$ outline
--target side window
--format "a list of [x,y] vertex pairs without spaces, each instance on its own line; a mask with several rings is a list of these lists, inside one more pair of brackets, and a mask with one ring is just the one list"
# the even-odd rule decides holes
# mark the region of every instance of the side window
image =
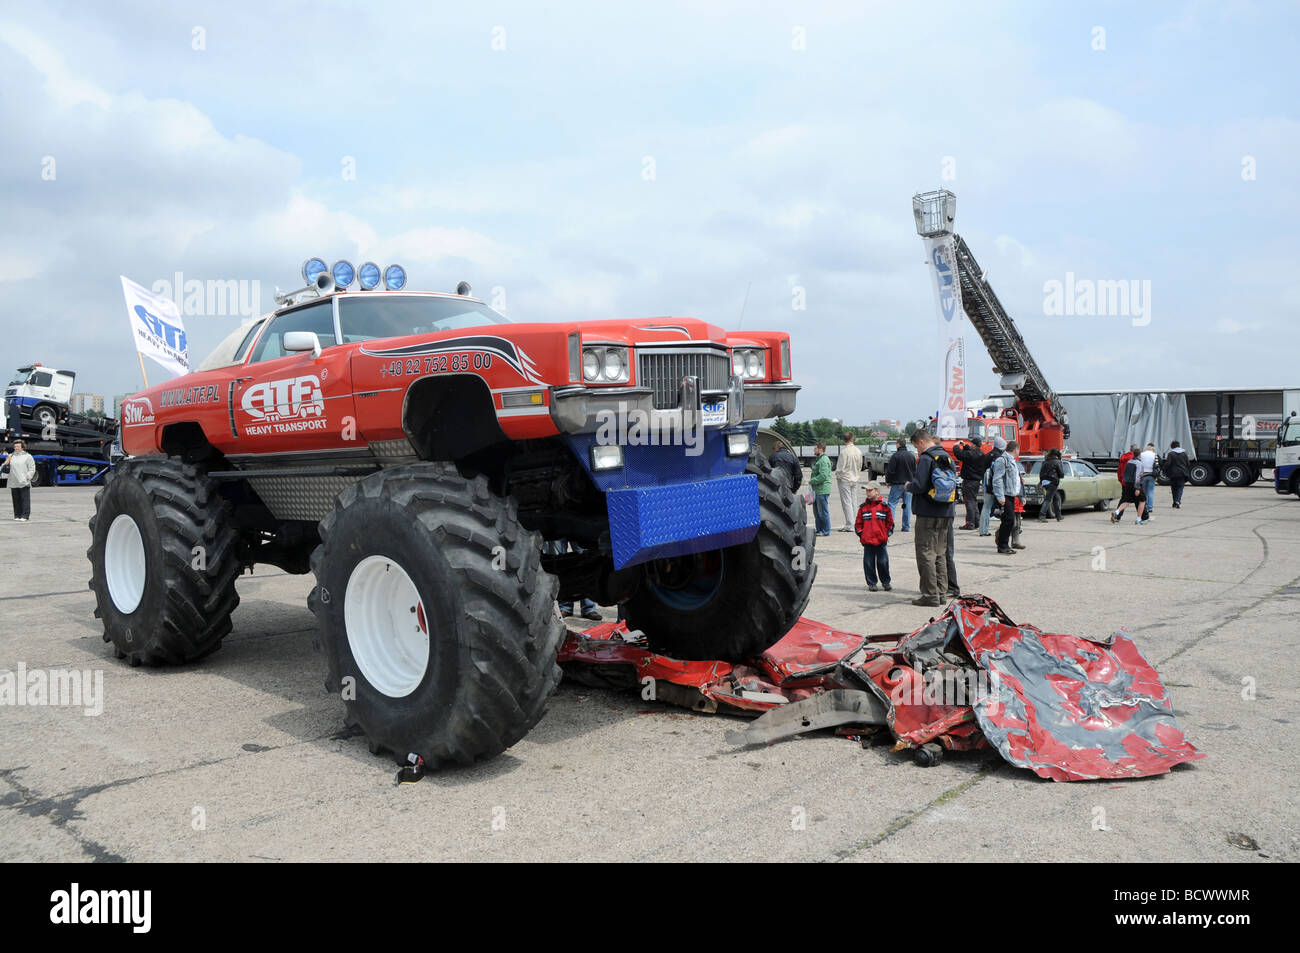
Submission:
[[50,386],[52,382],[52,374],[45,372],[37,372],[31,376],[30,383],[32,386],[46,388]]
[[273,318],[268,328],[258,341],[252,359],[253,363],[276,359],[290,353],[283,349],[283,337],[287,332],[296,331],[316,332],[323,350],[335,345],[332,301],[324,301],[306,308],[293,311]]
[[250,348],[256,339],[258,333],[266,323],[262,321],[258,321],[250,328],[248,333],[239,347],[233,360],[233,363],[242,363]]
[[1091,478],[1097,475],[1096,471],[1091,468],[1088,464],[1076,461],[1071,463],[1073,474],[1076,478]]

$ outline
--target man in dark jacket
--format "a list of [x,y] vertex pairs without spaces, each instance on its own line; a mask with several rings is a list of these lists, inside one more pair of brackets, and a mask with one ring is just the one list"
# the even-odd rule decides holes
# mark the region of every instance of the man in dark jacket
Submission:
[[920,579],[921,597],[913,601],[914,605],[938,607],[949,590],[947,564],[948,542],[955,511],[955,502],[938,502],[928,494],[935,488],[933,472],[936,467],[955,470],[955,464],[936,438],[924,430],[918,430],[911,438],[918,451],[915,472],[905,488],[912,496],[912,506],[916,514],[915,548]]
[[776,472],[784,471],[788,475],[791,490],[797,492],[803,481],[802,467],[793,453],[784,445],[780,445],[768,460]]
[[979,495],[984,473],[997,455],[993,450],[986,455],[976,446],[967,441],[958,441],[954,447],[954,455],[961,464],[962,491],[965,508],[965,523],[958,528],[965,530],[974,530],[979,526],[980,506]]
[[905,490],[905,486],[913,477],[916,466],[916,459],[908,448],[905,442],[900,442],[898,448],[886,464],[885,481],[889,486],[889,504],[891,512],[901,499],[903,506],[903,514],[901,524],[901,532],[909,532],[912,507],[910,496]]
[[1161,464],[1161,470],[1170,483],[1173,508],[1180,508],[1184,488],[1189,476],[1190,470],[1189,460],[1186,452],[1181,446],[1179,441],[1172,441],[1170,450],[1165,456]]
[[1060,485],[1064,472],[1060,450],[1053,449],[1048,452],[1040,468],[1039,480],[1043,495],[1043,501],[1039,510],[1038,521],[1043,522],[1054,513],[1056,521],[1062,521],[1059,495]]

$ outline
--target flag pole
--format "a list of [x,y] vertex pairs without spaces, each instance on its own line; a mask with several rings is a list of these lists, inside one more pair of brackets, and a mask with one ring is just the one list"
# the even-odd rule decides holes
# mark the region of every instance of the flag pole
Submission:
[[148,389],[149,386],[145,369],[142,353],[137,350],[137,355],[139,362],[145,389]]

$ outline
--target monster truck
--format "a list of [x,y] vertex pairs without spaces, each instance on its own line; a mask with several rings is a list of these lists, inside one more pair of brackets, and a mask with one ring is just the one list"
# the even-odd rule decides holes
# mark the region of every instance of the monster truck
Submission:
[[103,636],[130,665],[190,663],[215,651],[231,628],[239,574],[256,563],[316,576],[309,602],[327,664],[326,688],[343,696],[348,724],[364,730],[372,750],[421,756],[427,765],[468,762],[504,751],[537,723],[560,676],[555,657],[564,632],[555,601],[580,596],[623,606],[630,627],[642,630],[655,650],[681,658],[739,660],[761,652],[789,630],[806,603],[816,567],[802,498],[753,445],[757,421],[794,410],[789,337],[784,333],[732,332],[689,318],[514,324],[461,287],[456,294],[337,289],[325,273],[254,324],[231,334],[193,373],[138,393],[122,404],[121,441],[128,458],[97,497],[88,557]]

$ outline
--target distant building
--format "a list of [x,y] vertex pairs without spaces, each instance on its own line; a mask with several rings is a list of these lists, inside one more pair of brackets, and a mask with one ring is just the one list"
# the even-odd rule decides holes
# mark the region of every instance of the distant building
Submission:
[[120,420],[121,414],[121,409],[123,402],[132,396],[130,393],[116,395],[113,399],[113,417]]
[[73,413],[85,414],[92,410],[102,414],[104,410],[104,396],[85,393],[74,393],[71,398],[70,406]]

